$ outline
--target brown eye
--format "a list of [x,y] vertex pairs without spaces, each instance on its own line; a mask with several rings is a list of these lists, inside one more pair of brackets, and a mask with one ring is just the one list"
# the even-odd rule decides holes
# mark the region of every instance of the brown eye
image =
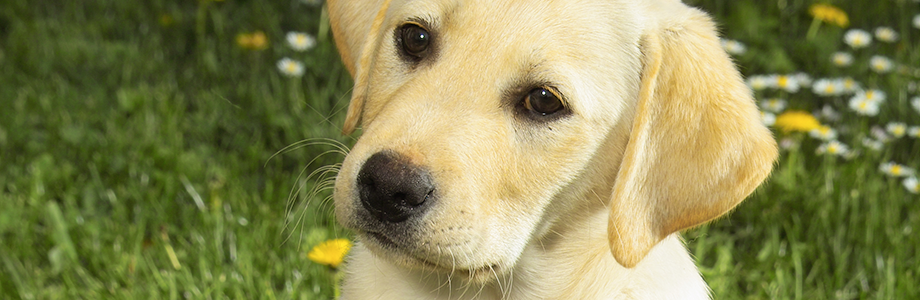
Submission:
[[431,44],[431,35],[427,30],[416,24],[409,23],[402,26],[398,29],[396,35],[398,44],[402,53],[413,60],[419,60],[427,56],[430,44]]
[[551,91],[545,88],[535,88],[528,93],[524,100],[525,108],[530,111],[539,115],[546,116],[562,110],[564,106],[559,98]]

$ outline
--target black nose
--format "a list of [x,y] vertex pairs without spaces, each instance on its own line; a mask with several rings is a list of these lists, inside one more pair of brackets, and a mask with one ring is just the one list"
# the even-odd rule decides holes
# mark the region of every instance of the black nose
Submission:
[[430,174],[425,168],[412,164],[404,157],[392,151],[382,151],[374,154],[366,160],[358,175],[357,180],[360,200],[364,208],[379,220],[394,223],[405,221],[409,218],[423,212],[430,202],[434,189],[434,185]]

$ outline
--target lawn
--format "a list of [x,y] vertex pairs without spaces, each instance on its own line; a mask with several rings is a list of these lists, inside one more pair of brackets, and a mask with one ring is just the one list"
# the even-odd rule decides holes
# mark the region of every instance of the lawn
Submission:
[[[333,299],[335,269],[309,260],[308,250],[326,240],[353,237],[334,222],[328,167],[342,161],[343,151],[356,137],[339,134],[352,82],[337,56],[320,4],[307,0],[86,1],[8,0],[0,1],[0,299]],[[712,13],[726,38],[744,44],[745,51],[733,55],[752,87],[783,149],[772,178],[728,217],[684,233],[716,299],[920,299],[920,220],[920,198],[910,181],[920,162],[920,90],[920,3],[903,0],[830,2],[847,14],[846,25],[817,19],[809,11],[814,1],[780,0],[684,1]],[[288,42],[289,32],[305,32],[317,42],[299,50]],[[873,40],[853,42],[854,29],[863,30]]]

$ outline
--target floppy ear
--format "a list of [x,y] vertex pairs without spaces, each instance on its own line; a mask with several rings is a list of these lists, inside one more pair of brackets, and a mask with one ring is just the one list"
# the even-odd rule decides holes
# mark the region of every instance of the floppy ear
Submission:
[[355,82],[343,129],[343,134],[350,134],[357,126],[360,120],[367,91],[368,71],[369,67],[372,63],[373,55],[381,37],[379,33],[391,0],[328,0],[327,5],[331,28],[342,60]]
[[721,47],[712,21],[703,12],[687,8],[676,21],[648,31],[642,39],[643,65],[639,98],[632,130],[616,180],[610,205],[608,236],[612,253],[619,263],[630,268],[638,264],[658,242],[674,232],[706,222],[723,215],[742,201],[768,176],[777,154],[776,144],[769,130],[762,125],[751,93],[728,56]]

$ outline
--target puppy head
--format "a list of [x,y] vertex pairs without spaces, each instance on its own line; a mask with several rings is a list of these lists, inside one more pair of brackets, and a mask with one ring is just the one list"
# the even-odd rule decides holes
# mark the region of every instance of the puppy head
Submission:
[[719,45],[710,22],[704,15],[675,1],[661,0],[662,9],[641,1],[426,1],[386,0],[370,1],[328,2],[332,27],[345,64],[356,80],[344,130],[348,133],[360,123],[363,133],[345,161],[335,183],[336,216],[343,225],[354,229],[368,249],[396,264],[466,274],[474,280],[485,280],[511,269],[528,243],[543,236],[553,224],[587,201],[586,194],[608,193],[610,247],[615,258],[627,268],[636,265],[656,243],[669,234],[719,216],[735,206],[765,178],[775,155],[774,140],[760,122],[749,91]]

